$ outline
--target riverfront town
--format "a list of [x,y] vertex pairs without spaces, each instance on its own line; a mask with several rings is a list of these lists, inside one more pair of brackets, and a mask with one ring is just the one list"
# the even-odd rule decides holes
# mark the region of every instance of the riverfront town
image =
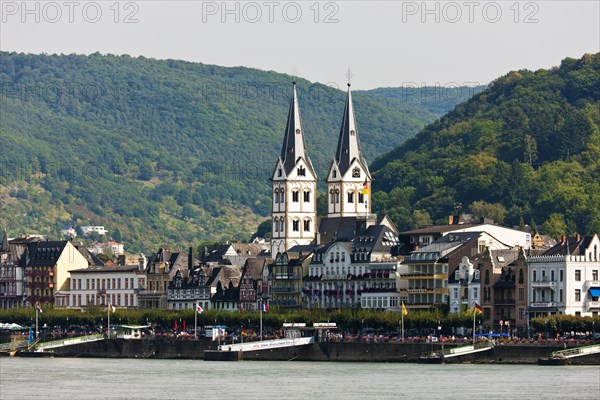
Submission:
[[[271,233],[245,243],[234,240],[194,248],[186,243],[161,247],[149,254],[127,254],[127,243],[119,242],[104,225],[66,226],[60,239],[4,229],[0,252],[0,303],[5,351],[28,335],[27,348],[34,353],[37,346],[70,338],[169,340],[185,342],[217,342],[218,347],[207,344],[203,351],[230,352],[291,347],[287,339],[343,343],[380,344],[417,343],[420,353],[427,352],[429,344],[453,346],[483,342],[483,348],[471,347],[464,353],[515,343],[550,346],[552,350],[576,348],[583,356],[600,352],[600,240],[597,234],[550,237],[527,226],[505,227],[488,218],[479,218],[464,211],[459,203],[448,211],[447,223],[399,231],[389,216],[373,214],[372,176],[361,149],[351,89],[348,85],[337,146],[330,149],[332,160],[325,177],[317,177],[305,141],[296,82],[289,85],[291,97],[280,154],[273,154],[272,190]],[[325,180],[327,215],[317,216],[317,179]],[[382,354],[376,360],[388,360]]]

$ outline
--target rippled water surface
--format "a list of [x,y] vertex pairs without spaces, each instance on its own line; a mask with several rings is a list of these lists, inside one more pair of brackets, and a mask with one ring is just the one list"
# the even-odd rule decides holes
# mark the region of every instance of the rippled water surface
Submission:
[[452,399],[600,399],[600,366],[473,365],[430,365],[394,363],[253,362],[212,362],[180,360],[98,359],[59,358],[47,359],[7,358],[0,358],[0,399],[247,399]]

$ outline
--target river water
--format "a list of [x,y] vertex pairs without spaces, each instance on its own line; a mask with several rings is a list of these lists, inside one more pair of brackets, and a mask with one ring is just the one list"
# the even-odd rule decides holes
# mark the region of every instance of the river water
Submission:
[[351,399],[372,400],[405,398],[410,399],[600,399],[600,366],[479,365],[473,364],[429,365],[398,363],[268,362],[247,361],[237,362],[212,362],[185,360],[96,359],[63,358],[35,359],[3,356],[0,360],[0,399],[195,399]]

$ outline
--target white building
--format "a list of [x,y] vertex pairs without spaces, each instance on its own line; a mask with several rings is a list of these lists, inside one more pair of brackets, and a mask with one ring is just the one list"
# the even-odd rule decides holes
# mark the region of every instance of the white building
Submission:
[[449,296],[450,312],[455,313],[462,311],[464,305],[468,309],[474,308],[475,303],[481,305],[481,291],[480,270],[476,268],[467,256],[463,256],[459,265],[455,272],[449,276],[448,280]]
[[103,253],[111,254],[115,255],[119,255],[124,253],[124,246],[122,243],[111,241],[107,242],[97,242],[87,249],[91,252],[91,253],[95,255]]
[[[375,224],[349,238],[338,238],[339,241],[317,247],[303,283],[303,302],[306,308],[365,308],[398,310],[403,299],[399,290],[403,288],[400,278],[402,264],[391,256],[392,248],[397,245],[396,232],[387,225]],[[321,230],[329,229],[322,224]],[[332,218],[329,222],[334,222],[337,218]],[[355,221],[351,217],[348,222]]]
[[92,267],[70,271],[68,290],[62,290],[55,295],[57,308],[82,309],[89,307],[106,306],[110,304],[118,308],[136,308],[138,304],[138,294],[146,289],[146,276],[139,266],[135,266],[99,267]]
[[531,317],[555,314],[566,314],[580,316],[597,316],[600,311],[600,241],[597,234],[590,237],[579,237],[564,238],[558,244],[539,256],[533,256],[528,259],[529,303],[529,313]]
[[104,226],[81,226],[82,234],[87,235],[93,232],[95,232],[99,234],[100,235],[104,235],[108,234],[108,232],[105,228]]

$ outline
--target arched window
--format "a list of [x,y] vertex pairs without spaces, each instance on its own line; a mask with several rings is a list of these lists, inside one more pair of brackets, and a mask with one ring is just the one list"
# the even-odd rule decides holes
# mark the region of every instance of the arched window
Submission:
[[275,189],[275,203],[279,203],[280,202],[280,198],[279,191],[278,189]]
[[335,203],[335,194],[334,190],[330,190],[330,203],[333,204]]
[[310,231],[310,227],[311,221],[308,219],[307,219],[303,221],[303,227],[305,232],[309,232]]
[[294,190],[293,192],[292,190],[292,202],[299,202],[299,192],[298,190]]
[[489,284],[490,280],[490,277],[489,270],[486,270],[485,273],[485,284]]
[[354,203],[354,192],[350,191],[347,194],[348,199],[348,203]]
[[309,190],[305,190],[303,193],[303,201],[306,202],[310,202],[311,192]]
[[296,220],[292,221],[292,230],[295,232],[299,232],[299,220]]

